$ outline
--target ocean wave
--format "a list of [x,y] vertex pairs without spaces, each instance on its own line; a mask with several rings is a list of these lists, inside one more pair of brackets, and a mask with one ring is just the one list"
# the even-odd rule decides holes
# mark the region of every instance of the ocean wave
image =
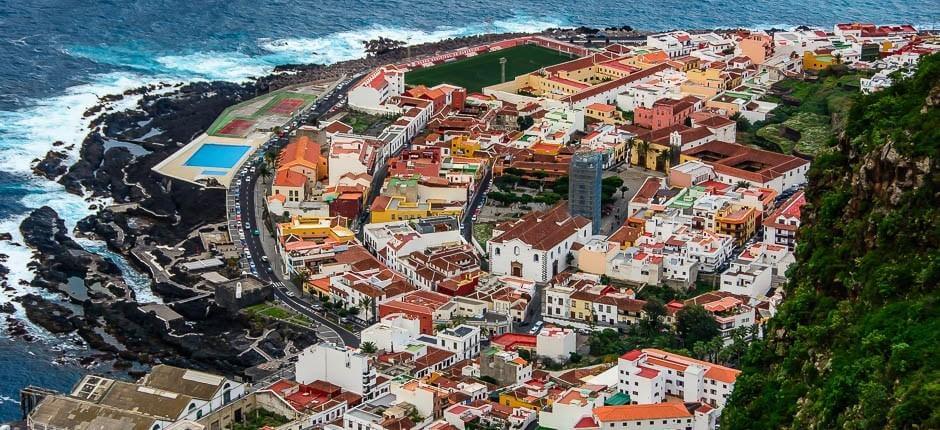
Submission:
[[259,47],[276,55],[279,64],[287,62],[292,63],[308,63],[329,64],[359,58],[365,56],[364,42],[382,37],[403,41],[411,45],[435,42],[451,38],[491,33],[520,32],[537,32],[549,28],[569,25],[566,20],[519,16],[515,18],[462,27],[443,26],[430,30],[425,30],[377,24],[359,29],[334,33],[322,37],[302,38],[259,39]]

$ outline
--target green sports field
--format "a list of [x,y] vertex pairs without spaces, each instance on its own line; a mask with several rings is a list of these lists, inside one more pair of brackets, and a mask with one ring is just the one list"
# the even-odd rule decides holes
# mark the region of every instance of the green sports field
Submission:
[[467,88],[468,92],[480,92],[483,87],[500,83],[500,68],[499,59],[504,56],[507,60],[506,69],[506,79],[510,80],[519,75],[531,72],[540,68],[572,60],[572,56],[553,50],[534,45],[528,44],[482,54],[465,59],[426,68],[414,70],[406,74],[406,84],[415,85],[421,84],[431,86],[443,83],[447,83]]

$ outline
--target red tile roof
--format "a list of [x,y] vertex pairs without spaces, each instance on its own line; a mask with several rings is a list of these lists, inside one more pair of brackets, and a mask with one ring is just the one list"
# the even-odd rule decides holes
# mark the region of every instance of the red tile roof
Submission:
[[561,203],[543,212],[531,212],[509,226],[507,230],[490,241],[494,243],[503,243],[513,240],[519,240],[536,249],[545,251],[553,248],[571,236],[576,234],[578,230],[588,225],[591,221],[581,216],[571,216],[568,212],[567,203]]
[[658,403],[660,404],[636,405],[604,406],[594,409],[594,415],[601,423],[610,422],[649,420],[683,418],[691,417],[692,415],[683,404],[671,403]]
[[290,170],[285,169],[277,172],[273,184],[274,186],[283,187],[302,187],[307,179],[307,177],[299,173],[294,172]]

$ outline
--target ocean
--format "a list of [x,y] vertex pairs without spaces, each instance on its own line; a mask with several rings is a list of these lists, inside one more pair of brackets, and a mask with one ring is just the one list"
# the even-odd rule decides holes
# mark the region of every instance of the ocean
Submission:
[[[538,0],[511,1],[479,0],[462,1],[394,0],[375,2],[357,0],[188,2],[176,0],[124,1],[33,0],[25,2],[1,0],[0,9],[0,231],[14,234],[12,242],[0,242],[0,253],[8,255],[10,293],[0,291],[0,305],[30,289],[18,283],[32,278],[27,266],[32,254],[20,244],[18,225],[31,209],[44,205],[54,207],[70,228],[90,212],[90,201],[64,192],[62,187],[31,174],[32,160],[43,157],[55,141],[63,141],[74,161],[90,120],[81,115],[101,97],[150,83],[204,80],[241,81],[268,73],[275,65],[287,63],[329,63],[363,56],[362,42],[382,36],[414,44],[488,32],[535,31],[551,27],[584,25],[600,27],[628,25],[643,30],[732,27],[764,28],[809,25],[830,26],[837,22],[912,23],[920,27],[940,28],[940,3],[933,1],[875,0],[794,0],[786,2],[763,0],[657,0],[646,2]],[[33,326],[39,341],[28,344],[0,336],[0,422],[19,418],[18,390],[28,383],[67,390],[85,370],[56,358],[81,352],[68,339],[54,338]],[[148,291],[148,281],[118,256],[109,254],[121,267],[133,288],[142,294]],[[106,253],[101,244],[81,242],[95,252]],[[129,106],[136,101],[130,97],[116,107]],[[14,316],[26,319],[19,306]]]

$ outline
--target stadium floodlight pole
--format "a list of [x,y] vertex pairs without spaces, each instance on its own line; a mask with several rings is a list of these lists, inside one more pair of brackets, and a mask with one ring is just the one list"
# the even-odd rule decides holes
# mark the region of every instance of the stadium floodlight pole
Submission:
[[499,59],[499,62],[501,66],[501,83],[504,83],[506,80],[506,72],[505,68],[506,66],[507,60],[504,56]]

